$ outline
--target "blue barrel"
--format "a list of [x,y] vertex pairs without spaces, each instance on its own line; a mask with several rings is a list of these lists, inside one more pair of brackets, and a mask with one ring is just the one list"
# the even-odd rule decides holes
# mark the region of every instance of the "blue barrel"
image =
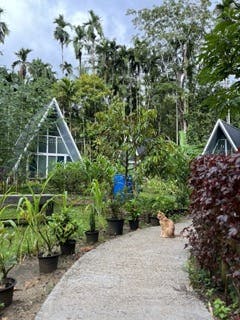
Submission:
[[113,192],[114,198],[117,194],[121,194],[122,195],[124,191],[125,183],[125,176],[122,174],[117,174],[114,177],[114,181]]

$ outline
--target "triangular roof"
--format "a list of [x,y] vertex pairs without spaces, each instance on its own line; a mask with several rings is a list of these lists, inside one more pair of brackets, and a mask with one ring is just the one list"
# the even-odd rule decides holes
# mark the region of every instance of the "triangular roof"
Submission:
[[70,156],[72,161],[82,160],[81,155],[75,143],[71,133],[65,120],[58,104],[54,97],[51,102],[46,106],[39,111],[31,120],[19,137],[16,143],[14,153],[15,151],[15,157],[16,161],[12,169],[13,173],[17,170],[22,158],[27,151],[31,143],[39,132],[42,126],[50,114],[50,113],[54,112],[56,119],[56,124],[65,146]]
[[240,129],[237,128],[220,119],[218,119],[210,136],[204,149],[202,154],[205,154],[212,153],[211,151],[216,143],[217,140],[220,132],[222,133],[229,143],[234,151],[238,151],[240,147]]

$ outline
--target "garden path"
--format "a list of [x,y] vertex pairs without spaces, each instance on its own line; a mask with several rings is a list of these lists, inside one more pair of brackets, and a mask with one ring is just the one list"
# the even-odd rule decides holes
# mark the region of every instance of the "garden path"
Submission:
[[[189,285],[188,275],[186,271],[186,264],[188,256],[188,252],[184,247],[186,239],[180,236],[170,239],[160,238],[160,228],[156,226],[143,229],[123,235],[100,245],[80,258],[68,271],[52,291],[36,316],[35,320],[44,320],[48,319],[55,320],[119,320],[211,320],[210,314]],[[179,234],[182,229],[190,224],[190,220],[176,224],[176,233]]]

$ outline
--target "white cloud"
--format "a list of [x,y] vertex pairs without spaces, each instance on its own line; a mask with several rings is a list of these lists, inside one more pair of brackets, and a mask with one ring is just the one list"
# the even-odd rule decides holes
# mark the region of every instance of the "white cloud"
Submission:
[[[120,0],[87,0],[83,1],[77,0],[1,0],[0,6],[5,12],[1,19],[6,22],[10,30],[10,35],[6,37],[4,45],[0,49],[4,54],[0,59],[0,64],[5,65],[10,68],[12,62],[16,60],[15,52],[22,48],[28,48],[34,50],[29,55],[29,60],[39,57],[45,62],[52,64],[55,70],[59,68],[61,61],[60,45],[54,38],[53,34],[55,27],[53,22],[60,14],[64,15],[65,20],[75,25],[85,23],[89,18],[88,10],[92,10],[100,17],[104,32],[106,36],[111,39],[115,38],[121,44],[128,44],[132,35],[133,29],[131,22],[131,18],[125,16],[127,8],[138,8],[146,6],[149,7],[155,2],[161,2],[161,0]],[[73,49],[70,44],[67,49],[64,49],[66,60],[76,66],[78,65],[74,57]]]

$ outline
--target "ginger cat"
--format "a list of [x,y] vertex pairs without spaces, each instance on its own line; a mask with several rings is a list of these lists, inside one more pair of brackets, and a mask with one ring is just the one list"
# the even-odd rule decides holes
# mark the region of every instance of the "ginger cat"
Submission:
[[157,215],[157,217],[159,220],[161,231],[161,237],[165,238],[174,237],[175,237],[175,233],[174,235],[175,230],[175,226],[173,221],[169,219],[160,211],[159,211]]

